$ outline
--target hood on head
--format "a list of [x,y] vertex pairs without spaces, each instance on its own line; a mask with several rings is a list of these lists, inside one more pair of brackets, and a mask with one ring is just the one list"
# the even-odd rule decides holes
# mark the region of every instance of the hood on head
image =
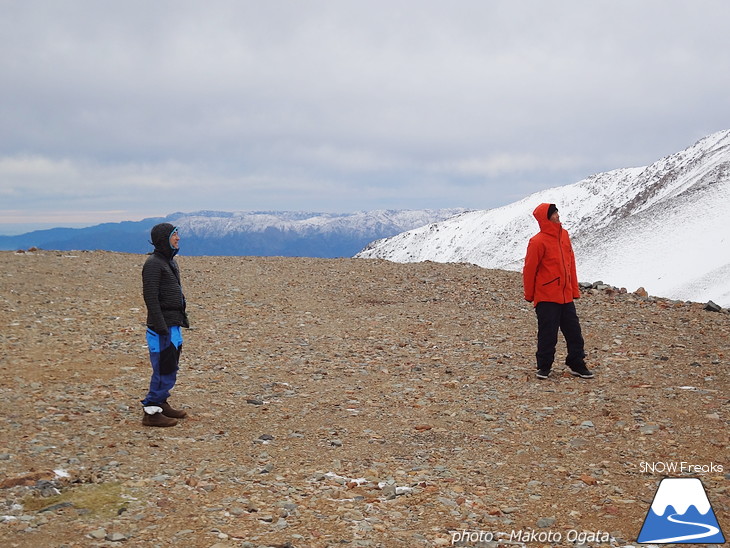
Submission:
[[548,210],[550,209],[551,204],[547,203],[542,203],[536,207],[533,212],[533,215],[539,223],[549,220],[548,214]]
[[550,231],[559,225],[552,223],[549,219],[549,211],[556,205],[548,203],[542,203],[537,206],[533,212],[533,215],[537,221],[539,225],[541,230],[545,230]]
[[151,230],[151,241],[155,248],[162,251],[169,251],[171,247],[169,239],[176,227],[170,223],[161,223],[154,226]]

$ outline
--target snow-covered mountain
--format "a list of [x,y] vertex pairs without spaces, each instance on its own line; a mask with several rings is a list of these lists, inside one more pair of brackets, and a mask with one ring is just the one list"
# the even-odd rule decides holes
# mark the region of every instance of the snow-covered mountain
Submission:
[[156,223],[167,221],[179,226],[182,238],[181,251],[183,255],[236,255],[334,257],[350,257],[372,240],[391,236],[416,227],[443,220],[464,211],[460,209],[429,210],[379,210],[350,213],[270,212],[236,212],[202,211],[191,213],[176,213],[166,217],[152,218],[137,222],[107,223],[81,229],[59,228],[37,231],[16,236],[0,236],[0,250],[12,250],[32,247],[61,250],[101,250],[141,253],[149,251],[149,230]]
[[430,210],[379,210],[348,213],[272,212],[214,212],[208,211],[171,216],[185,238],[185,253],[197,255],[270,255],[320,257],[350,257],[374,238],[389,236],[426,224],[440,221],[464,211],[464,209]]
[[235,234],[276,230],[304,235],[316,233],[321,234],[346,233],[354,235],[365,235],[378,232],[401,231],[443,220],[465,210],[464,209],[386,210],[361,211],[353,213],[319,213],[296,211],[248,211],[230,212],[202,211],[184,214],[180,213],[170,216],[180,228],[188,234],[198,237],[217,237]]
[[564,226],[570,232],[577,258],[578,274],[581,281],[602,281],[631,290],[643,286],[653,295],[704,302],[710,299],[725,307],[730,306],[730,129],[707,136],[687,149],[664,158],[647,167],[621,169],[595,175],[573,184],[541,191],[511,204],[491,210],[466,212],[445,221],[432,224],[372,243],[356,256],[363,258],[382,258],[399,262],[424,261],[467,262],[490,268],[520,270],[529,238],[539,230],[531,212],[540,202],[554,203],[558,206]]

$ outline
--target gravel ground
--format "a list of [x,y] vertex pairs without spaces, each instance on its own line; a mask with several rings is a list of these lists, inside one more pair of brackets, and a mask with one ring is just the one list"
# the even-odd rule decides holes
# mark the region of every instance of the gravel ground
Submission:
[[150,374],[144,335],[145,308],[141,296],[141,268],[145,256],[110,252],[0,252],[0,411],[5,419],[0,436],[0,545],[15,547],[159,546],[244,547],[618,546],[634,544],[660,480],[666,476],[700,477],[725,535],[730,533],[729,397],[730,315],[705,311],[702,304],[670,301],[611,290],[587,290],[577,303],[594,380],[573,378],[563,369],[564,345],[560,345],[553,377],[539,382],[534,375],[535,316],[531,305],[522,300],[520,274],[461,264],[397,264],[376,260],[218,257],[179,257],[192,327],[186,331],[179,381],[170,401],[191,415],[173,428],[143,428],[141,405]]

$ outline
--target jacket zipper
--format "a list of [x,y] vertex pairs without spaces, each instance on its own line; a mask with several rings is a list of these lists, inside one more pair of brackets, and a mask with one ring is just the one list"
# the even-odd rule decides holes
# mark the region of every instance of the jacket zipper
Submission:
[[[561,257],[561,261],[564,274],[566,281],[568,280],[566,264],[565,263],[565,259],[562,246],[562,234],[563,230],[560,226],[560,231],[558,235],[558,241]],[[565,295],[565,291],[567,286],[567,283],[563,285],[562,291],[563,293],[563,300],[567,302]]]

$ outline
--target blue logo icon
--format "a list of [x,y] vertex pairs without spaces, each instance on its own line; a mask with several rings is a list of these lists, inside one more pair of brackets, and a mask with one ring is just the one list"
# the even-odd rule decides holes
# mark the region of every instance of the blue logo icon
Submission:
[[666,478],[661,481],[646,517],[637,541],[639,543],[668,544],[721,544],[725,543],[725,538],[720,528],[702,483],[698,478]]

